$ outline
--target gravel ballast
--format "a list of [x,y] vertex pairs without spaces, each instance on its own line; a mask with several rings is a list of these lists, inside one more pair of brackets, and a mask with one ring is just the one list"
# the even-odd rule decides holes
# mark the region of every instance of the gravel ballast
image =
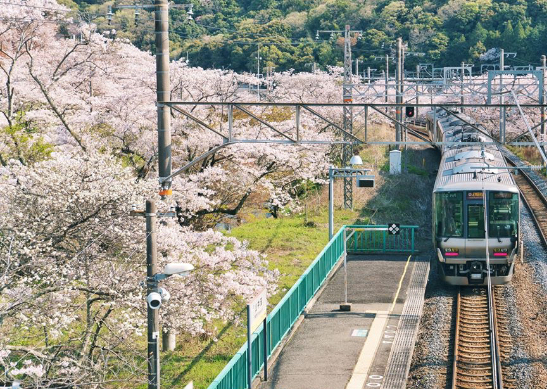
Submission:
[[[521,212],[521,231],[524,242],[524,251],[523,262],[515,263],[515,274],[511,283],[500,288],[506,305],[509,331],[511,335],[511,350],[504,360],[504,374],[513,380],[517,388],[530,389],[547,389],[547,250],[543,247],[529,211],[524,206]],[[425,297],[424,308],[420,329],[406,388],[444,389],[450,387],[451,376],[453,324],[454,305],[457,288],[444,284],[435,273],[436,266],[433,262]],[[533,179],[543,192],[547,194],[547,182],[534,172]],[[512,155],[511,159],[516,160],[519,165],[523,163]]]

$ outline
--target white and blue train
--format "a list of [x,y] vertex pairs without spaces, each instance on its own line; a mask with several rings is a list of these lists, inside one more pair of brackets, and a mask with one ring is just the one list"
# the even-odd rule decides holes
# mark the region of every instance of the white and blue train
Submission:
[[520,209],[519,190],[506,166],[505,161],[498,147],[484,142],[492,142],[484,128],[470,117],[458,112],[457,117],[439,108],[435,113],[431,111],[427,116],[427,126],[431,139],[436,142],[445,142],[439,146],[442,157],[433,192],[433,242],[440,272],[447,283],[454,285],[481,285],[486,283],[487,269],[487,254],[490,262],[490,273],[492,284],[504,284],[510,282],[514,271],[514,263],[521,249],[519,209]]

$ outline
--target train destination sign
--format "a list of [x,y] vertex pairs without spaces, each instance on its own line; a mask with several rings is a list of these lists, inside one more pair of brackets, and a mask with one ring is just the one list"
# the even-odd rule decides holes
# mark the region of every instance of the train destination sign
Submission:
[[472,192],[467,192],[467,200],[482,200],[483,198],[483,192],[481,191],[474,191]]

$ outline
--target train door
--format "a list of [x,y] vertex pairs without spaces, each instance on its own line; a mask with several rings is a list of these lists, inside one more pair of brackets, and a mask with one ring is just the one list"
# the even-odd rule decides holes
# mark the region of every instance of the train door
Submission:
[[483,198],[483,191],[479,192],[466,192],[466,199],[466,238],[465,256],[468,258],[480,258],[485,256],[485,250],[484,252],[485,242],[484,207],[482,196]]

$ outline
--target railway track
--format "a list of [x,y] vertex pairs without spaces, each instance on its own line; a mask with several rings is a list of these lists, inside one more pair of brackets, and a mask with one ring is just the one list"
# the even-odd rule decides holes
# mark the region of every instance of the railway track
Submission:
[[[535,222],[538,227],[539,233],[544,245],[547,247],[547,200],[539,189],[525,171],[521,171],[519,174],[513,175],[515,181],[519,187],[521,192],[521,196],[529,209]],[[516,166],[514,162],[507,158],[506,159],[507,163],[512,166]]]
[[[511,389],[517,387],[513,381],[503,377],[501,363],[502,357],[509,354],[511,345],[505,316],[506,312],[502,299],[498,295],[495,288],[492,288],[493,295],[489,296],[488,288],[477,287],[473,288],[460,288],[457,298],[456,307],[456,321],[452,382],[451,389]],[[493,313],[489,316],[490,305]]]

